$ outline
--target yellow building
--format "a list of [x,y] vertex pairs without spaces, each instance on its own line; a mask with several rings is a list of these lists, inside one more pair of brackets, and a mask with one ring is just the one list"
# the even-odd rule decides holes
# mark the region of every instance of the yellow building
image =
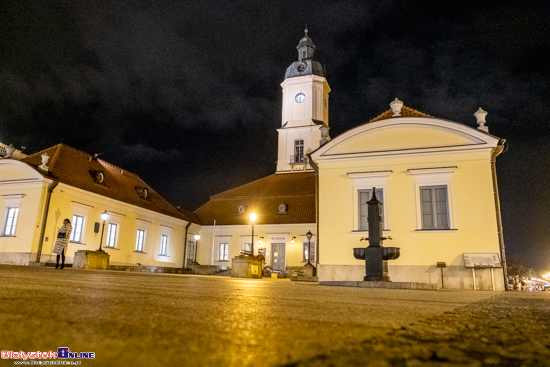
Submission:
[[[66,217],[72,222],[72,231],[67,252],[67,263],[72,264],[74,253],[79,250],[96,250],[101,246],[110,256],[110,265],[134,266],[138,264],[161,267],[182,267],[188,235],[199,232],[192,214],[179,211],[167,202],[136,175],[90,155],[59,143],[59,145],[20,159],[0,158],[0,213],[1,217],[0,252],[0,263],[24,265],[45,263],[56,259],[52,252],[58,228]],[[100,218],[100,214],[106,211],[110,216],[104,223]]]
[[[57,228],[66,217],[72,219],[75,236],[68,247],[69,261],[76,250],[96,250],[101,241],[97,226],[105,209],[110,214],[103,246],[111,256],[111,264],[130,265],[141,264],[176,268],[191,267],[198,273],[208,267],[215,272],[231,266],[231,259],[245,251],[263,255],[266,263],[276,271],[289,275],[310,261],[315,267],[319,281],[361,281],[365,275],[365,263],[354,258],[353,249],[368,246],[362,239],[368,237],[366,205],[374,190],[383,204],[383,226],[386,246],[400,247],[401,256],[389,262],[389,278],[395,282],[426,283],[452,289],[504,289],[505,265],[495,160],[503,149],[504,141],[488,133],[483,109],[475,112],[479,128],[433,117],[405,106],[397,99],[390,104],[391,108],[369,122],[350,130],[331,140],[329,136],[329,87],[322,64],[313,59],[315,46],[307,31],[297,46],[298,60],[288,66],[282,84],[281,125],[278,130],[278,162],[275,174],[215,195],[193,213],[176,210],[137,176],[77,150],[61,145],[27,157],[0,160],[0,207],[1,211],[0,263],[27,264],[49,260]],[[14,147],[0,146],[0,154],[14,154]],[[249,220],[250,213],[258,214],[255,223]]]
[[396,99],[388,110],[368,123],[347,131],[310,154],[318,175],[318,230],[319,262],[317,272],[319,281],[359,281],[365,274],[365,263],[354,258],[353,248],[366,247],[368,243],[359,240],[368,237],[366,205],[375,187],[377,198],[382,202],[384,236],[393,238],[384,242],[384,246],[400,247],[401,256],[388,262],[389,274],[391,281],[444,284],[445,288],[464,289],[504,289],[503,269],[500,265],[503,249],[495,165],[495,158],[503,149],[504,141],[487,133],[484,117],[486,113],[480,109],[477,113],[479,128],[475,129],[462,124],[432,117],[407,107]]

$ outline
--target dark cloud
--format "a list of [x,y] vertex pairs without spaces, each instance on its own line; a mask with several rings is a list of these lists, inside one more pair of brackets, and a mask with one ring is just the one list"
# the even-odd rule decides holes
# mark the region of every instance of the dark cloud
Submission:
[[296,47],[306,23],[317,46],[316,58],[326,66],[330,87],[330,131],[333,137],[381,113],[396,96],[409,106],[438,117],[475,125],[473,114],[480,106],[489,112],[487,120],[491,133],[509,140],[509,149],[498,160],[507,251],[539,267],[548,266],[550,255],[538,256],[543,243],[549,244],[548,232],[539,228],[550,221],[547,175],[549,168],[548,145],[550,105],[548,60],[550,56],[550,13],[547,2],[487,1],[395,1],[373,2],[347,1],[210,1],[190,2],[168,1],[3,1],[0,21],[0,141],[26,147],[29,153],[62,141],[90,153],[98,153],[108,161],[135,172],[172,201],[192,209],[217,192],[272,173],[275,167],[281,98],[280,87],[286,67],[297,58]]

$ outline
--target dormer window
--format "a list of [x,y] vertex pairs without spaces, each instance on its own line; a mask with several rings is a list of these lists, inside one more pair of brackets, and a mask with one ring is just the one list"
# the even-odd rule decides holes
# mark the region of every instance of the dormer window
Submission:
[[244,214],[248,209],[247,205],[239,205],[237,209],[239,215],[240,214]]
[[104,172],[100,171],[89,171],[95,183],[102,184],[100,185],[105,185],[105,176]]
[[136,187],[135,189],[139,196],[143,199],[148,199],[148,189],[144,187]]
[[277,214],[286,214],[287,212],[288,207],[287,204],[283,203],[281,203],[278,205]]

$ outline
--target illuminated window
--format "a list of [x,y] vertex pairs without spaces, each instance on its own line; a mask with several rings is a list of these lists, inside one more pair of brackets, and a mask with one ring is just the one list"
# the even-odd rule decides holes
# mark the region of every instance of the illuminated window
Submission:
[[304,161],[304,140],[300,140],[302,139],[298,140],[295,140],[295,149],[294,162],[297,163],[303,163]]
[[[372,189],[365,189],[363,190],[358,190],[359,206],[359,230],[366,231],[368,230],[368,223],[367,219],[368,213],[368,206],[367,202],[372,199]],[[376,189],[376,196],[379,201],[383,203],[383,189]]]
[[82,216],[77,215],[73,215],[72,221],[72,225],[73,229],[70,236],[70,241],[73,242],[81,243],[82,239],[84,224],[84,217]]
[[168,236],[166,235],[161,235],[160,250],[160,255],[166,256],[167,254],[167,244]]
[[14,236],[15,234],[15,230],[17,222],[19,210],[19,207],[8,207],[7,210],[6,220],[5,222],[3,234],[5,236]]
[[222,261],[227,261],[228,259],[229,244],[227,243],[220,243],[219,248],[219,260]]
[[115,247],[117,234],[118,225],[117,224],[109,223],[108,226],[107,234],[106,247],[113,248]]
[[145,231],[140,229],[137,230],[136,240],[136,244],[135,251],[143,252],[144,244]]
[[420,187],[421,214],[422,218],[422,229],[449,229],[449,217],[447,193],[447,186],[443,185],[437,186],[424,186]]

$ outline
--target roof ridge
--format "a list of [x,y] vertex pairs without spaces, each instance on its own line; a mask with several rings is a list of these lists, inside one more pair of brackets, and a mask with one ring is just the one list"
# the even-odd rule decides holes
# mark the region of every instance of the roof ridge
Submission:
[[[395,117],[421,117],[432,118],[435,116],[430,115],[419,110],[414,109],[414,108],[403,105],[401,109],[401,115]],[[374,122],[382,120],[389,119],[393,117],[393,109],[389,108],[367,122]],[[416,116],[405,116],[403,113],[404,111],[406,115],[418,115]]]

